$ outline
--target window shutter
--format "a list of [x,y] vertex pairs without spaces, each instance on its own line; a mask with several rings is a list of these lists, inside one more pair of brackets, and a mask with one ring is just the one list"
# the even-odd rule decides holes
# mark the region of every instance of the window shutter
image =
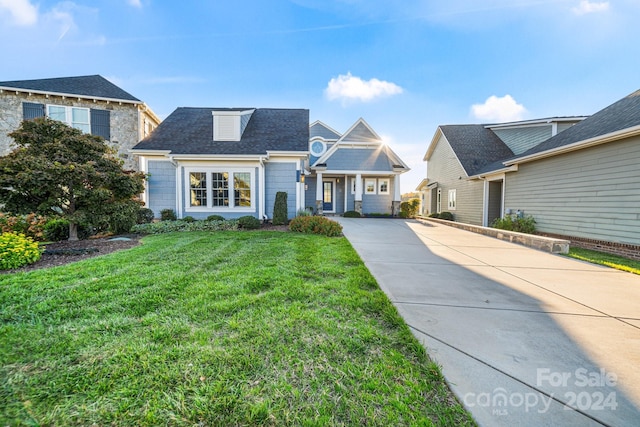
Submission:
[[33,103],[23,102],[23,119],[25,120],[34,119],[40,117],[45,117],[45,108],[44,104],[37,103]]
[[91,134],[103,137],[106,140],[110,140],[110,110],[90,109],[91,115],[90,119],[91,125]]

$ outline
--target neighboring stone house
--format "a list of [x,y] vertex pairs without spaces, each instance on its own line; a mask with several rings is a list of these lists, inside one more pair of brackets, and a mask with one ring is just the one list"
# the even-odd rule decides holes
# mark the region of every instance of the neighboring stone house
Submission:
[[[589,117],[558,118],[494,125],[467,125],[439,126],[424,158],[427,163],[427,179],[420,184],[426,200],[425,214],[447,210],[453,212],[457,221],[489,226],[494,219],[509,214],[532,215],[536,221],[536,227],[541,232],[609,246],[640,245],[640,101],[639,90]],[[539,127],[547,127],[546,133],[537,133]]]
[[14,148],[12,139],[7,135],[18,128],[22,120],[45,116],[64,122],[87,133],[101,136],[116,147],[126,169],[133,169],[137,167],[137,162],[128,151],[158,126],[160,120],[146,104],[99,75],[0,82],[0,155],[6,155]]
[[406,164],[386,145],[376,133],[363,119],[359,119],[349,130],[341,134],[320,121],[314,122],[310,127],[309,149],[310,153],[310,173],[305,179],[306,191],[306,205],[315,209],[318,214],[339,214],[349,211],[356,211],[362,214],[386,214],[395,215],[399,213],[401,200],[400,175],[410,170]]
[[200,219],[215,214],[230,218],[250,215],[262,220],[272,219],[276,192],[287,192],[289,218],[295,217],[298,210],[311,208],[317,214],[341,213],[348,209],[390,214],[395,203],[395,212],[399,210],[400,196],[398,175],[409,169],[380,139],[363,120],[359,120],[344,136],[318,121],[309,127],[309,110],[303,109],[234,108],[178,108],[148,137],[131,149],[140,159],[140,169],[150,174],[143,200],[158,218],[162,209],[173,209],[179,217],[190,216]]

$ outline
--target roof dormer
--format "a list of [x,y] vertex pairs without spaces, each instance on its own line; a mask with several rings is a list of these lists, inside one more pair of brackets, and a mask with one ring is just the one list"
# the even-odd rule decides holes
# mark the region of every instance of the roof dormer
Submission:
[[214,141],[240,141],[243,133],[255,109],[233,109],[231,110],[215,110],[212,112],[213,116],[213,137]]

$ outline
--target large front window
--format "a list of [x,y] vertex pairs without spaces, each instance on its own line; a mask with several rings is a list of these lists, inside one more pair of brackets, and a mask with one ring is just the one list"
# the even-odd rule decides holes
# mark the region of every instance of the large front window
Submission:
[[223,211],[230,209],[251,209],[254,205],[253,197],[254,179],[254,171],[250,169],[226,170],[206,170],[206,168],[189,168],[187,172],[188,180],[189,201],[187,209],[198,210],[206,209]]
[[47,114],[49,118],[63,122],[86,133],[90,133],[91,129],[90,122],[90,110],[86,108],[65,106],[47,105]]
[[191,206],[207,206],[207,188],[206,173],[198,172],[191,172],[190,175],[190,186],[191,202]]
[[213,200],[213,207],[229,207],[229,173],[225,172],[213,172],[212,174]]
[[234,175],[234,202],[235,206],[240,207],[251,207],[251,178],[250,173],[235,172]]

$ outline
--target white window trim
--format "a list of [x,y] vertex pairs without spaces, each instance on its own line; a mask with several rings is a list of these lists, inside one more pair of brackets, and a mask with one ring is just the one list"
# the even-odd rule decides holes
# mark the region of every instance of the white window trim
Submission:
[[[388,178],[384,178],[382,179],[378,179],[377,190],[378,188],[378,194],[383,195],[389,195],[390,193],[390,179]],[[384,182],[388,183],[387,184],[387,189],[386,191],[382,191],[381,187]]]
[[[364,186],[363,191],[364,189],[364,194],[373,195],[377,194],[377,180],[373,178],[365,178],[364,181]],[[368,190],[369,185],[367,184],[371,182],[373,182],[373,191],[368,191]]]
[[[255,168],[248,168],[200,167],[194,166],[184,168],[184,183],[183,187],[185,192],[185,212],[247,212],[252,213],[257,211],[256,204],[256,193],[258,190],[255,184]],[[232,204],[235,202],[233,183],[233,173],[250,173],[251,207],[237,207]],[[229,173],[229,200],[230,206],[226,207],[222,206],[212,206],[213,200],[212,173],[224,173]],[[207,206],[191,206],[191,201],[190,174],[196,172],[207,173]]]
[[356,192],[356,188],[357,178],[356,179],[355,177],[351,179],[351,193],[353,196]]
[[[325,154],[327,150],[327,145],[325,141],[321,138],[317,137],[312,139],[309,144],[309,150],[311,155],[318,158]],[[316,142],[320,142],[322,144],[322,148],[319,152],[313,150],[313,146]]]
[[[91,113],[90,108],[85,107],[71,106],[52,104],[46,104],[46,116],[50,119],[50,107],[65,108],[65,120],[62,122],[71,127],[75,127],[73,125],[73,109],[83,110],[87,111],[87,117],[88,121],[85,123],[88,127],[87,133],[90,134],[91,132]],[[81,130],[83,129],[75,128],[77,129]]]
[[456,210],[456,189],[450,189],[452,190],[448,190],[448,210]]

